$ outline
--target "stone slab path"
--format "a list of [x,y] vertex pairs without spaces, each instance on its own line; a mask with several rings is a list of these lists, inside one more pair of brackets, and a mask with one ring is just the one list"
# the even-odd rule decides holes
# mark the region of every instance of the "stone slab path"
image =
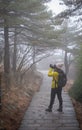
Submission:
[[80,130],[79,128],[79,124],[76,118],[75,112],[70,98],[68,94],[68,93],[63,91],[62,95],[63,97],[63,112],[57,112],[58,104],[58,100],[56,97],[54,104],[52,112],[49,113],[44,110],[48,107],[50,99],[51,82],[51,78],[47,76],[47,72],[43,72],[44,77],[43,78],[43,82],[42,84],[39,92],[36,92],[36,93],[33,98],[27,111],[26,112],[20,127],[19,130]]

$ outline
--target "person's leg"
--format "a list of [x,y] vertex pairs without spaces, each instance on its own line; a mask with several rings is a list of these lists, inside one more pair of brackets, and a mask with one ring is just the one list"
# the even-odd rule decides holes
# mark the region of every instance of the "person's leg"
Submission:
[[51,112],[52,110],[52,108],[53,106],[56,93],[55,89],[52,88],[51,90],[51,94],[50,103],[48,109],[45,110]]
[[49,108],[52,109],[53,106],[56,93],[55,89],[52,89],[51,92],[51,96]]
[[62,88],[59,88],[57,91],[57,95],[59,102],[59,107],[58,111],[62,112],[63,105],[62,94]]

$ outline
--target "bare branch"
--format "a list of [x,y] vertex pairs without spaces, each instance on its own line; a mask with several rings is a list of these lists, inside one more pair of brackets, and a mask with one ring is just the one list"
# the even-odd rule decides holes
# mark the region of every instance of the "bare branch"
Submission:
[[18,72],[22,67],[24,62],[24,58],[25,59],[27,55],[30,51],[32,48],[31,46],[30,48],[27,52],[27,48],[26,47],[25,53],[22,58],[21,62],[20,62],[18,67],[17,70]]
[[52,55],[53,54],[48,54],[43,57],[37,60],[28,67],[27,69],[23,70],[22,76],[23,75],[31,68],[32,68],[32,66],[38,62],[39,62],[44,59]]

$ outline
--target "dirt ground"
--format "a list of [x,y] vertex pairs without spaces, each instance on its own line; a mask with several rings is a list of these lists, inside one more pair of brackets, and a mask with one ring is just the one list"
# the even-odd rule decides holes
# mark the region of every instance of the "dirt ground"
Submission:
[[78,122],[79,122],[80,128],[82,130],[82,103],[79,102],[74,100],[75,99],[72,99],[73,103],[75,109]]

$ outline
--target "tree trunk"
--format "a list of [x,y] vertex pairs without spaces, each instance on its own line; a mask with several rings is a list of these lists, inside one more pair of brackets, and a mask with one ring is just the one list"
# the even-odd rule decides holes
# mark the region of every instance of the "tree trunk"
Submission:
[[33,60],[33,64],[32,69],[33,71],[36,70],[35,59],[36,54],[34,53],[36,53],[35,50],[35,45],[33,45],[33,54],[32,58]]
[[7,88],[9,88],[10,84],[10,74],[9,76],[10,72],[10,58],[9,45],[9,39],[8,30],[9,32],[8,28],[9,30],[6,20],[4,20],[4,72],[5,76],[4,74],[5,78],[5,83]]
[[67,75],[69,70],[68,63],[68,59],[67,54],[67,50],[65,50],[65,56],[64,60],[65,68],[65,72]]
[[15,34],[14,41],[14,45],[13,58],[13,72],[15,73],[16,72],[16,68],[17,56],[17,43],[16,45],[17,40],[16,31],[16,27],[15,30]]
[[6,24],[6,20],[4,20],[4,45],[5,43],[4,48],[4,72],[8,74],[9,74],[10,70],[10,59],[9,46],[9,39],[8,30],[8,26]]

